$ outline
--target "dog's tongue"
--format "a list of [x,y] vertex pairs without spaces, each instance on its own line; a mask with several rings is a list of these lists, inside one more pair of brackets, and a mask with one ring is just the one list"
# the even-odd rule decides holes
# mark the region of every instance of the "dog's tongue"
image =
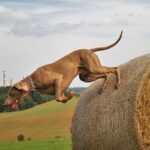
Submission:
[[18,108],[19,104],[19,100],[17,100],[12,104],[11,108],[12,106],[12,109],[16,109],[15,110]]
[[19,104],[16,102],[14,103],[13,103],[12,107],[15,111],[17,109]]

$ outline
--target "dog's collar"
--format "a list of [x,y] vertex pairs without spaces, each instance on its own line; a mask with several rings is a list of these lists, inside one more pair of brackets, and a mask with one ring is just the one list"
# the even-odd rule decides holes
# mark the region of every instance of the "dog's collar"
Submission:
[[31,90],[29,91],[35,91],[35,85],[33,80],[31,76],[29,76],[30,86]]

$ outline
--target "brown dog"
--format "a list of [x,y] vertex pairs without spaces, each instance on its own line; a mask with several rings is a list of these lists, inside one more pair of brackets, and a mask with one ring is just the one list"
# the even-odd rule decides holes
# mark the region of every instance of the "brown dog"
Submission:
[[120,36],[116,42],[110,45],[105,47],[101,47],[90,49],[81,49],[74,51],[71,53],[51,64],[45,65],[39,68],[34,72],[30,75],[21,81],[12,86],[9,92],[9,97],[5,101],[4,105],[10,105],[14,107],[19,104],[20,101],[22,97],[29,94],[33,91],[39,91],[43,93],[51,94],[55,94],[56,96],[56,100],[59,102],[66,102],[72,98],[75,92],[71,91],[70,91],[68,95],[66,96],[65,97],[64,92],[70,84],[74,78],[78,75],[81,80],[85,82],[91,82],[96,80],[100,78],[104,78],[105,80],[103,85],[101,89],[102,91],[105,87],[108,79],[108,74],[110,73],[114,73],[116,74],[117,82],[117,87],[119,87],[121,81],[120,76],[120,72],[118,68],[119,67],[106,67],[101,65],[99,60],[98,57],[93,53],[95,52],[109,49],[116,45],[120,40],[123,32],[121,32]]

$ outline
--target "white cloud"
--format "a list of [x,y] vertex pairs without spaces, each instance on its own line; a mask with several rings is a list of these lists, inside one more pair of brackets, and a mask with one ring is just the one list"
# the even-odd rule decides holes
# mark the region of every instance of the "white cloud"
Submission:
[[81,25],[80,23],[74,24],[63,22],[65,23],[52,24],[46,21],[41,21],[37,20],[34,22],[30,22],[16,23],[11,29],[11,30],[7,33],[12,34],[19,36],[26,36],[41,37],[53,34],[59,34],[66,33],[73,30],[77,29]]
[[23,22],[21,21],[25,22],[23,21],[29,21],[31,18],[29,15],[23,12],[15,11],[17,12],[12,12],[11,17],[15,20],[19,22]]
[[1,22],[0,20],[0,25],[7,24],[11,29],[11,25],[12,27],[14,23],[25,22],[30,20],[31,19],[29,15],[23,12],[14,10],[10,8],[4,6],[0,6],[0,18]]
[[56,7],[52,7],[48,6],[46,7],[38,8],[34,10],[33,10],[32,14],[38,14],[36,15],[47,14],[57,12],[58,12],[63,9]]
[[[118,1],[110,3],[111,1],[107,0],[104,2],[99,2],[98,0],[92,1],[87,0],[86,2],[84,1],[66,1],[60,5],[61,4],[55,3],[50,5],[32,8],[26,8],[26,11],[25,11],[4,6],[0,6],[0,21],[1,19],[0,25],[7,25],[9,28],[9,34],[13,34],[19,36],[32,36],[43,37],[48,35],[74,31],[83,33],[88,31],[91,34],[95,35],[97,31],[101,31],[105,28],[110,28],[110,27],[115,29],[120,28],[124,28],[133,24],[141,25],[145,25],[147,20],[148,15],[150,11],[141,5],[133,5],[129,3],[122,6],[122,3]],[[138,18],[138,17],[142,18],[142,23]],[[147,14],[142,12],[147,11]],[[68,6],[70,7],[65,7]]]
[[0,6],[0,14],[10,12],[10,9],[5,7],[6,6]]
[[[150,25],[150,21],[146,18],[150,18],[150,11],[147,6],[146,3],[142,5],[137,4],[135,0],[135,4],[127,2],[123,0],[119,1],[111,2],[108,0],[101,2],[97,0],[92,1],[88,0],[85,3],[85,0],[80,1],[68,0],[64,0],[60,5],[58,2],[54,3],[48,3],[52,5],[44,5],[33,7],[26,8],[22,9],[17,9],[13,8],[0,5],[0,27],[8,26],[9,30],[8,34],[13,34],[19,36],[27,36],[42,37],[47,36],[53,34],[58,34],[74,32],[75,33],[85,35],[88,33],[95,36],[98,32],[102,33],[105,29],[110,30],[118,30],[133,26],[136,28]],[[124,3],[124,5],[121,4]]]

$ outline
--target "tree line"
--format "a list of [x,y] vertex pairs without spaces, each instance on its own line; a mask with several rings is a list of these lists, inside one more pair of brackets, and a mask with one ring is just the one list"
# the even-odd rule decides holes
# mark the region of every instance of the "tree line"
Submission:
[[[54,100],[55,98],[55,96],[53,95],[42,94],[38,92],[33,92],[33,93],[27,96],[23,97],[23,98],[20,103],[19,108],[16,110],[22,110],[30,108],[40,104],[44,103],[48,101]],[[5,100],[8,96],[9,89],[12,87],[8,86],[6,87],[0,87],[0,112],[4,112],[4,111],[6,112],[17,111],[15,110],[10,107],[4,107],[3,104]],[[72,88],[75,89],[76,93],[75,94],[76,97],[79,97],[80,92],[84,90],[84,88]],[[69,88],[67,91],[70,90]]]

